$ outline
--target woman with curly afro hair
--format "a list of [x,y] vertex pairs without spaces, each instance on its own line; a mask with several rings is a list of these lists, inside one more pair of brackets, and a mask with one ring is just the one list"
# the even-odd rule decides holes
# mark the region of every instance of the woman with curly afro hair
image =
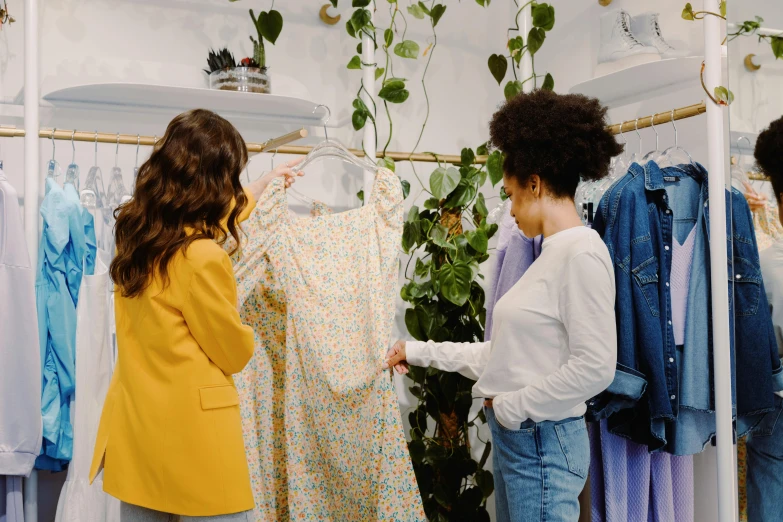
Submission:
[[563,95],[540,90],[512,98],[493,116],[490,126],[491,142],[504,153],[504,189],[511,201],[511,213],[521,231],[528,237],[543,235],[542,253],[517,284],[496,303],[491,342],[471,343],[397,342],[389,351],[387,364],[406,374],[408,364],[458,372],[477,381],[473,395],[486,398],[484,405],[492,436],[497,518],[499,522],[577,522],[579,515],[578,497],[585,484],[591,458],[584,417],[587,400],[604,390],[613,380],[617,355],[614,272],[608,250],[597,233],[583,225],[575,209],[574,196],[579,180],[596,180],[607,176],[610,159],[623,150],[605,128],[606,109],[596,100],[579,95]]
[[[779,498],[779,493],[783,488],[783,429],[776,427],[771,434],[752,433],[747,442],[748,455],[747,473],[748,519],[751,522],[766,520],[781,520],[783,516],[783,506]],[[768,128],[758,135],[755,148],[755,160],[760,171],[770,179],[773,191],[778,202],[779,217],[783,222],[783,117],[772,122]],[[771,309],[773,325],[779,351],[783,351],[783,240],[779,240],[760,253],[760,262],[764,286]]]

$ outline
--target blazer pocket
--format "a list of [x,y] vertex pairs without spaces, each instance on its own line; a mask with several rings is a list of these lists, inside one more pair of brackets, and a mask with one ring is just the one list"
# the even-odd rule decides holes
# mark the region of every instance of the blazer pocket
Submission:
[[239,405],[239,399],[237,391],[232,384],[205,387],[199,388],[201,406],[203,410],[207,410],[230,407]]

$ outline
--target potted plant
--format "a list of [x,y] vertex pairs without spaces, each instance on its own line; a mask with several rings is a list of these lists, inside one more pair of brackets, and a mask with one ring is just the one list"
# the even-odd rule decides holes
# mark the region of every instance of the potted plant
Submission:
[[227,47],[216,52],[211,49],[208,58],[208,68],[204,70],[209,76],[210,88],[214,89],[262,93],[271,93],[271,81],[267,68],[265,41],[274,45],[282,30],[283,24],[283,17],[277,10],[261,11],[257,17],[251,8],[249,13],[258,37],[248,36],[253,44],[253,57],[243,58],[238,65]]

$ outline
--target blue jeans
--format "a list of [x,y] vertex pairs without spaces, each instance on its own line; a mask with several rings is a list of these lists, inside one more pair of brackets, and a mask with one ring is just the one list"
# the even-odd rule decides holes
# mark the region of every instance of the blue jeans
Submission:
[[747,443],[747,480],[748,522],[783,521],[783,502],[780,497],[783,487],[783,422],[780,418],[783,399],[775,396],[776,410],[765,415],[760,424],[752,430]]
[[584,418],[572,418],[556,422],[547,421],[538,423],[526,420],[517,430],[509,430],[498,423],[491,408],[484,409],[492,433],[496,510],[498,522],[578,522],[580,510],[578,497],[584,488],[589,470],[590,456],[589,440]]

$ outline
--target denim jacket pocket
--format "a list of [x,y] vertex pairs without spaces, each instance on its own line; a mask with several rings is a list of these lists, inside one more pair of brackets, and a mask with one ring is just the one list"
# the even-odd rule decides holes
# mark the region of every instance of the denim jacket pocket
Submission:
[[578,418],[578,419],[555,425],[555,431],[570,472],[582,478],[587,478],[590,465],[590,449],[588,436],[584,418]]
[[653,317],[657,317],[660,315],[658,299],[658,285],[659,279],[658,260],[653,256],[641,263],[632,270],[632,274],[646,301]]
[[739,316],[754,316],[758,311],[761,294],[761,285],[762,277],[759,269],[750,261],[741,257],[734,257],[734,265],[733,270],[729,266],[729,280],[734,283],[734,305],[735,313]]

